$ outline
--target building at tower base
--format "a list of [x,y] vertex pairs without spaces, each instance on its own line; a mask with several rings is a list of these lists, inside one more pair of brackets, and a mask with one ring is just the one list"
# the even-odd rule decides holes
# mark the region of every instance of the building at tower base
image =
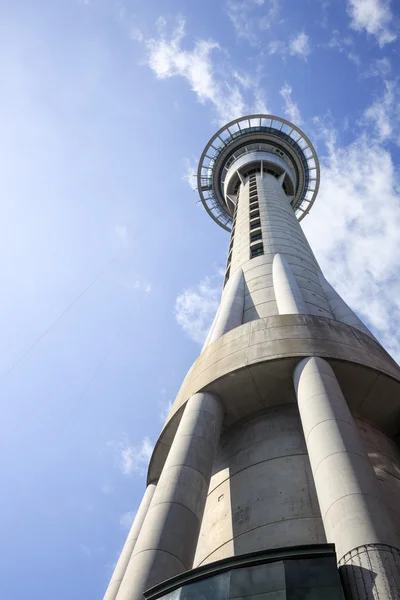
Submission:
[[319,164],[314,148],[302,131],[282,118],[254,114],[229,123],[214,135],[201,156],[197,186],[204,206],[214,221],[231,233],[220,305],[201,353],[186,376],[155,447],[149,466],[147,491],[103,600],[223,600],[244,598],[262,600],[400,599],[400,452],[397,444],[400,421],[400,368],[324,277],[299,223],[310,210],[318,192]]

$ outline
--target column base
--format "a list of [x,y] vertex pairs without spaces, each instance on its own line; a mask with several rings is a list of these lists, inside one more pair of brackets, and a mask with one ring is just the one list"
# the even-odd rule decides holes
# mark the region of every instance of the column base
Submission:
[[338,565],[347,600],[400,600],[400,553],[399,549],[383,544],[366,544],[358,547],[344,555]]

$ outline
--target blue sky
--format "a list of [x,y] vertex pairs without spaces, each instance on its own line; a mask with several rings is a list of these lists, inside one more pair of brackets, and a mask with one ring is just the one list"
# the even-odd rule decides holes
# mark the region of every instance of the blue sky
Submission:
[[321,158],[321,194],[303,226],[327,277],[394,355],[399,357],[400,292],[399,265],[400,50],[399,13],[395,3],[383,0],[211,0],[141,2],[123,0],[0,1],[0,184],[2,211],[0,226],[1,326],[0,359],[1,561],[0,596],[12,599],[96,600],[101,598],[144,489],[147,462],[170,403],[197,354],[218,302],[228,237],[204,213],[192,188],[195,165],[206,142],[221,124],[244,113],[266,111],[294,120],[310,136]]

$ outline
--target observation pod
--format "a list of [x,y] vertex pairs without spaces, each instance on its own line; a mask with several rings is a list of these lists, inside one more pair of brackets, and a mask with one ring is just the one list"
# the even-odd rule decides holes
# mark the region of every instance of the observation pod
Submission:
[[186,376],[155,447],[148,470],[148,487],[104,598],[108,600],[221,600],[236,599],[279,600],[400,599],[400,368],[324,277],[299,223],[308,213],[317,197],[320,175],[318,158],[310,141],[298,127],[276,116],[256,114],[234,120],[212,136],[201,157],[198,172],[198,189],[203,206],[214,221],[231,234],[220,304],[201,353]]

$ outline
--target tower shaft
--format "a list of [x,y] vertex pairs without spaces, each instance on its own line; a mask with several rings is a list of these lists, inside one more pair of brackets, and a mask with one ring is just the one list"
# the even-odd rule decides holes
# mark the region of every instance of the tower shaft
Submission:
[[220,305],[202,350],[182,384],[152,456],[147,483],[156,488],[149,505],[131,531],[105,600],[172,600],[193,598],[226,600],[235,598],[288,599],[325,597],[331,600],[400,600],[400,455],[398,445],[400,421],[400,369],[362,322],[325,279],[299,223],[314,202],[319,182],[318,159],[310,142],[297,127],[277,117],[257,115],[234,121],[214,135],[201,158],[198,177],[200,194],[205,207],[214,220],[231,233]]

